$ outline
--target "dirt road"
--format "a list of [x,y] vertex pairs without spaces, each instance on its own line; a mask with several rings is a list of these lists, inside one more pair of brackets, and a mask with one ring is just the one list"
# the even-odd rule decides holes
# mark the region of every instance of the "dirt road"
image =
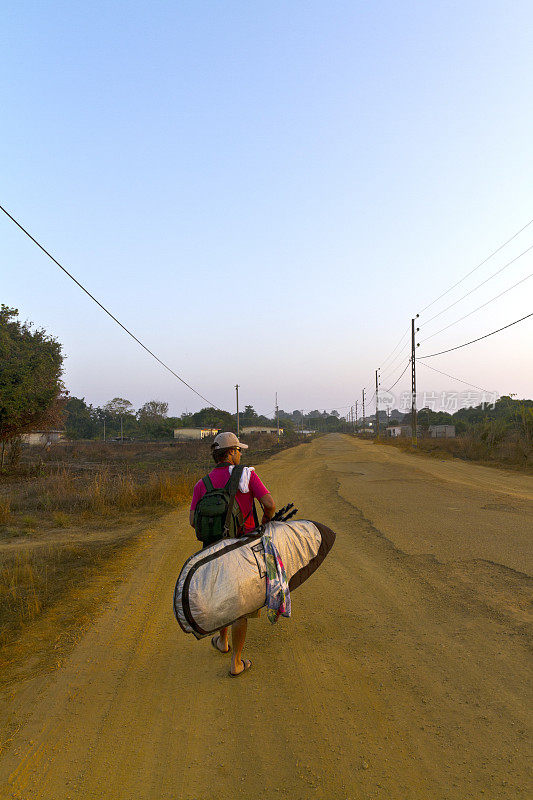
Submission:
[[172,617],[172,587],[182,563],[195,547],[184,510],[165,517],[147,536],[130,577],[60,670],[13,688],[11,699],[17,724],[0,762],[0,797],[22,800],[226,800],[230,798],[458,800],[531,797],[527,706],[531,702],[527,613],[532,574],[533,479],[511,473],[411,456],[339,435],[331,435],[279,454],[261,466],[260,473],[280,504],[292,500],[300,507],[301,516],[322,521],[338,532],[335,547],[317,573],[293,595],[293,617],[270,627],[265,618],[250,623],[246,651],[254,668],[237,680],[227,677],[228,658],[214,652],[209,643],[185,636]]

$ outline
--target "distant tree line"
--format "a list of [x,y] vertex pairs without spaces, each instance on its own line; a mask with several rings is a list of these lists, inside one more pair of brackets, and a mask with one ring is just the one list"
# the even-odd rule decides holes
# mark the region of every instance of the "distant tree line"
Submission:
[[[100,407],[87,404],[84,398],[69,397],[65,402],[64,413],[64,421],[67,437],[75,439],[104,439],[112,439],[122,436],[126,438],[162,440],[173,437],[175,428],[214,428],[237,431],[236,414],[210,407],[206,407],[195,413],[184,413],[180,416],[168,416],[168,403],[160,400],[149,400],[136,411],[131,402],[126,399],[117,397]],[[274,421],[258,414],[249,404],[240,415],[240,425],[275,425]]]
[[[64,408],[64,424],[68,438],[79,439],[104,439],[104,433],[107,440],[119,437],[142,439],[171,439],[176,428],[214,428],[237,431],[236,414],[210,407],[206,407],[195,413],[184,413],[180,416],[168,416],[168,403],[160,400],[150,400],[135,411],[132,403],[124,398],[117,397],[100,407],[87,404],[85,398],[67,397]],[[298,410],[291,412],[279,410],[279,423],[286,433],[299,429],[309,429],[327,432],[344,430],[347,424],[341,420],[337,411],[331,413],[316,411],[303,414]],[[241,428],[248,426],[264,426],[276,427],[276,420],[257,413],[252,405],[246,405],[239,418]]]

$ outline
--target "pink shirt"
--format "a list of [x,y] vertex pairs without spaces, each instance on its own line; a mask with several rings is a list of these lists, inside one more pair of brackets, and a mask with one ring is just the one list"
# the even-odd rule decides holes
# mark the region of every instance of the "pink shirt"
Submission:
[[[249,484],[249,492],[244,494],[239,491],[236,494],[236,500],[242,512],[245,522],[245,530],[250,531],[254,529],[255,525],[252,508],[254,498],[259,499],[270,492],[262,482],[254,471],[252,471]],[[212,483],[215,488],[222,488],[227,482],[230,475],[228,465],[214,468],[209,474]],[[206,493],[206,487],[201,479],[194,487],[191,505],[191,511],[193,513],[200,498]]]

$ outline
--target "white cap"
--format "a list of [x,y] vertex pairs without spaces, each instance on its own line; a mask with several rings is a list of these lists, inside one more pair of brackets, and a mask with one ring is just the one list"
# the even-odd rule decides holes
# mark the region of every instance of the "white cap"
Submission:
[[217,435],[214,440],[213,445],[213,449],[223,449],[230,448],[239,447],[243,449],[248,449],[248,445],[241,442],[239,440],[235,434],[231,432],[222,432]]

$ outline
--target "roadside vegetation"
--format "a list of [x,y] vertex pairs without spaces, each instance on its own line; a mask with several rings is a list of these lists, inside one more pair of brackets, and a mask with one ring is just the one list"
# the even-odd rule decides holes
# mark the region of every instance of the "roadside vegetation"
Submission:
[[[433,412],[429,409],[422,409],[418,415],[418,443],[416,449],[411,443],[410,437],[386,438],[380,439],[380,443],[395,446],[402,450],[423,452],[441,457],[458,458],[490,465],[533,471],[533,400],[516,400],[506,395],[497,401],[493,408],[479,406],[461,410],[452,415]],[[433,438],[429,436],[429,425],[455,424],[457,434],[455,438]],[[402,424],[410,424],[409,414]]]
[[[117,397],[102,406],[94,406],[86,403],[85,399],[70,396],[65,398],[63,420],[66,436],[72,440],[112,440],[122,438],[129,440],[167,440],[173,438],[174,430],[182,428],[213,428],[236,431],[237,425],[236,414],[211,407],[206,407],[195,413],[185,413],[178,417],[168,415],[168,403],[160,400],[150,400],[136,410],[128,399]],[[246,405],[240,414],[241,430],[247,426],[267,426],[275,429],[278,421],[285,434],[304,429],[322,432],[334,432],[343,430],[346,424],[335,409],[331,412],[316,410],[304,412],[297,409],[290,412],[279,409],[277,418],[258,414],[252,405]]]

